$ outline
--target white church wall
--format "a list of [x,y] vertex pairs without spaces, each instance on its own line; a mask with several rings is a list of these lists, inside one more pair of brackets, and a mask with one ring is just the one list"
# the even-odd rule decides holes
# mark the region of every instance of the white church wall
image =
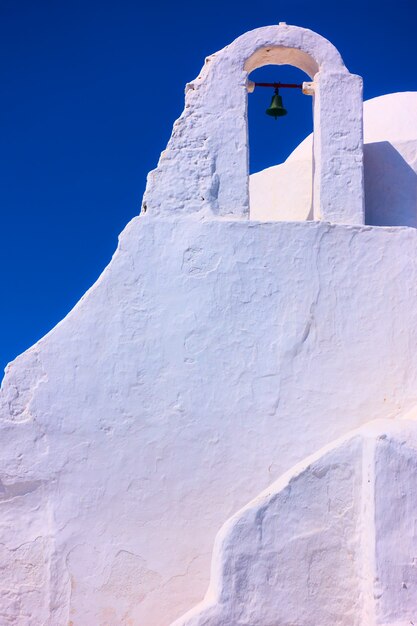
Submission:
[[222,522],[294,464],[344,433],[376,416],[395,417],[417,403],[417,361],[414,348],[417,340],[417,262],[415,229],[330,226],[319,222],[265,223],[219,219],[153,218],[147,215],[133,220],[121,236],[119,249],[106,271],[70,314],[42,340],[9,366],[2,388],[3,492],[2,542],[11,566],[2,587],[1,608],[16,616],[29,615],[40,623],[53,605],[49,624],[116,625],[125,622],[165,626],[201,599],[207,587],[213,539]]
[[417,548],[417,538],[414,531],[417,457],[417,429],[414,423],[377,420],[308,458],[285,474],[265,492],[230,519],[219,532],[215,544],[210,585],[204,601],[172,626],[263,626],[279,624],[334,626],[381,626],[413,624],[417,605],[417,570],[414,555]]

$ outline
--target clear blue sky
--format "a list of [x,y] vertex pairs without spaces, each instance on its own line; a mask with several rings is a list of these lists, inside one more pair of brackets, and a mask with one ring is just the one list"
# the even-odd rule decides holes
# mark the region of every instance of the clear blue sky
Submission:
[[[365,99],[393,91],[417,90],[417,0],[343,1],[281,0],[186,2],[59,0],[0,0],[0,44],[2,60],[1,137],[1,225],[2,301],[0,327],[0,368],[36,341],[65,316],[108,263],[117,244],[117,236],[129,220],[138,213],[147,172],[155,167],[160,151],[165,148],[173,123],[182,111],[184,84],[197,76],[205,57],[250,29],[283,21],[310,28],[330,39],[340,51],[349,70],[363,76]],[[310,99],[298,93],[282,92],[289,115],[278,122],[263,115],[272,93],[259,90],[250,99],[251,171],[282,161],[312,128]],[[300,82],[304,75],[293,67],[258,69],[258,79]]]

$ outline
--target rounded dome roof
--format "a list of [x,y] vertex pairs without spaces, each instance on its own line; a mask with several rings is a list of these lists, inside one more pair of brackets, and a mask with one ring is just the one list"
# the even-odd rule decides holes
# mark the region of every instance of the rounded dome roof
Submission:
[[[417,139],[417,92],[399,92],[376,97],[364,102],[364,143],[371,143],[381,141],[402,142]],[[289,156],[287,161],[311,159],[312,143],[312,134],[305,138]]]

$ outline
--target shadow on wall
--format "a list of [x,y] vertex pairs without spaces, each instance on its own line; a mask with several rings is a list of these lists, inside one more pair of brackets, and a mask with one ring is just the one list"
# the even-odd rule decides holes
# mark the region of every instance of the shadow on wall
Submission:
[[417,174],[390,142],[383,141],[364,145],[365,210],[365,223],[370,225],[383,226],[404,226],[417,227]]

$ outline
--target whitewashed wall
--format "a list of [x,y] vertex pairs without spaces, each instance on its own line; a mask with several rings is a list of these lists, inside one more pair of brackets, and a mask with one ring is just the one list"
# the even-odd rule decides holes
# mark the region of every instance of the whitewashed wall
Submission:
[[146,216],[135,219],[121,236],[119,250],[103,275],[77,306],[53,331],[9,366],[2,390],[2,562],[5,566],[0,584],[2,619],[15,623],[94,625],[133,623],[154,626],[166,625],[201,599],[207,587],[213,539],[224,521],[292,465],[343,434],[375,417],[395,417],[417,401],[417,234],[416,229],[336,226],[320,223],[260,223],[218,219],[200,221],[192,217],[163,219]]
[[210,586],[204,601],[172,626],[259,626],[288,624],[302,626],[406,626],[414,623],[417,607],[417,566],[416,562],[417,537],[414,531],[417,490],[417,424],[409,421],[376,420],[314,454],[285,474],[265,492],[230,519],[216,537]]
[[[395,418],[417,402],[417,252],[416,229],[336,225],[322,222],[268,223],[249,221],[244,202],[237,213],[224,213],[225,204],[198,200],[199,211],[192,210],[195,175],[188,195],[177,208],[178,193],[186,191],[193,151],[174,155],[170,147],[147,192],[148,212],[132,221],[121,235],[117,253],[98,281],[59,325],[8,367],[1,392],[1,536],[0,623],[21,625],[76,626],[165,626],[201,600],[207,587],[214,536],[224,521],[290,467],[338,437],[376,417]],[[184,116],[180,125],[183,133],[188,119],[193,134],[192,118]]]

